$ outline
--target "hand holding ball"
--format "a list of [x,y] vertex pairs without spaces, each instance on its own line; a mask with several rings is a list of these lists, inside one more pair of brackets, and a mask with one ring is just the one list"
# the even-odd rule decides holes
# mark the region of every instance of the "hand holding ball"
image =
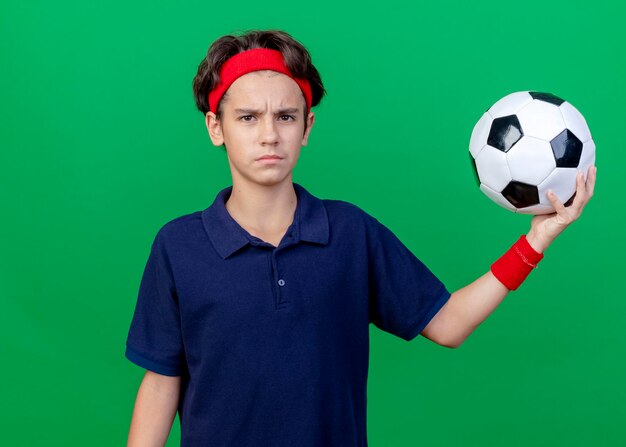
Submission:
[[570,103],[551,94],[525,91],[510,94],[501,99],[485,112],[473,129],[470,141],[470,156],[480,189],[497,204],[511,211],[527,214],[547,214],[556,212],[545,194],[551,189],[567,207],[575,196],[577,171],[581,170],[586,178],[589,167],[595,165],[595,146],[584,117]]

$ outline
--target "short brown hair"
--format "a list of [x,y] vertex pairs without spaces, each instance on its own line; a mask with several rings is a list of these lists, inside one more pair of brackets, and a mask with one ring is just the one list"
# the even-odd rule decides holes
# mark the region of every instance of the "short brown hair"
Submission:
[[[282,53],[287,67],[295,77],[308,79],[312,89],[312,100],[311,107],[318,105],[326,92],[319,73],[312,63],[310,55],[304,46],[284,31],[276,30],[251,30],[239,36],[229,35],[223,36],[213,42],[209,48],[206,56],[199,65],[196,75],[193,80],[193,92],[197,108],[205,115],[209,111],[208,96],[209,92],[215,88],[219,81],[219,71],[226,60],[239,53],[254,48],[265,48],[277,50]],[[218,106],[216,115],[219,120],[221,114],[221,100]]]

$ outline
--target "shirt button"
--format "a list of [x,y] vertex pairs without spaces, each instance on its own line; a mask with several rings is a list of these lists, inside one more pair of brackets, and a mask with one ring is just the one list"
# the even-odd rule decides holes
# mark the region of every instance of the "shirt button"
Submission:
[[283,279],[279,279],[278,282],[279,286],[281,286],[281,287],[285,285],[285,281]]

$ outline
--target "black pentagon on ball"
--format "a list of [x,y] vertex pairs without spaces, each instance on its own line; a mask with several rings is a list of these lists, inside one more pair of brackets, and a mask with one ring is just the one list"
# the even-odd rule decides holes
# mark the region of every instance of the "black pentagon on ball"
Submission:
[[534,92],[529,92],[529,93],[533,99],[539,100],[553,104],[557,106],[559,106],[566,101],[550,93]]
[[522,208],[538,204],[540,203],[538,190],[536,186],[516,181],[511,181],[502,191],[501,193],[511,204],[517,208]]
[[478,186],[480,187],[480,180],[478,174],[476,165],[475,160],[471,153],[469,153],[470,160],[473,168],[473,172],[475,180]]
[[555,159],[557,167],[574,168],[578,166],[581,157],[583,146],[582,142],[569,130],[565,129],[550,142]]
[[512,148],[514,144],[522,138],[523,132],[519,121],[516,115],[511,115],[494,119],[491,126],[487,142],[489,145],[506,153]]

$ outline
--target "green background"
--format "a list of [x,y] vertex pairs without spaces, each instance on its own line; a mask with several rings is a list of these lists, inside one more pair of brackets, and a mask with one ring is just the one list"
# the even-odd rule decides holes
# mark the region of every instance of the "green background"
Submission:
[[[144,371],[124,358],[124,347],[141,276],[155,232],[169,219],[206,208],[231,179],[225,154],[210,143],[202,117],[193,104],[191,81],[210,43],[220,35],[256,28],[280,28],[289,32],[309,49],[329,93],[316,110],[317,121],[293,177],[317,197],[352,201],[385,224],[454,291],[479,277],[529,227],[530,217],[511,213],[492,203],[476,188],[467,155],[470,132],[485,109],[508,93],[523,90],[549,91],[570,101],[585,115],[597,146],[598,180],[594,197],[581,217],[552,244],[538,270],[458,349],[446,349],[420,337],[408,343],[372,326],[368,402],[368,438],[371,446],[551,446],[626,445],[625,332],[623,205],[626,79],[624,6],[601,1],[451,2],[416,4],[388,1],[373,4],[332,2],[59,2],[4,0],[0,3],[0,181],[2,252],[0,259],[2,398],[0,445],[99,446],[125,445],[134,399]],[[176,421],[168,445],[178,445],[180,431]]]

